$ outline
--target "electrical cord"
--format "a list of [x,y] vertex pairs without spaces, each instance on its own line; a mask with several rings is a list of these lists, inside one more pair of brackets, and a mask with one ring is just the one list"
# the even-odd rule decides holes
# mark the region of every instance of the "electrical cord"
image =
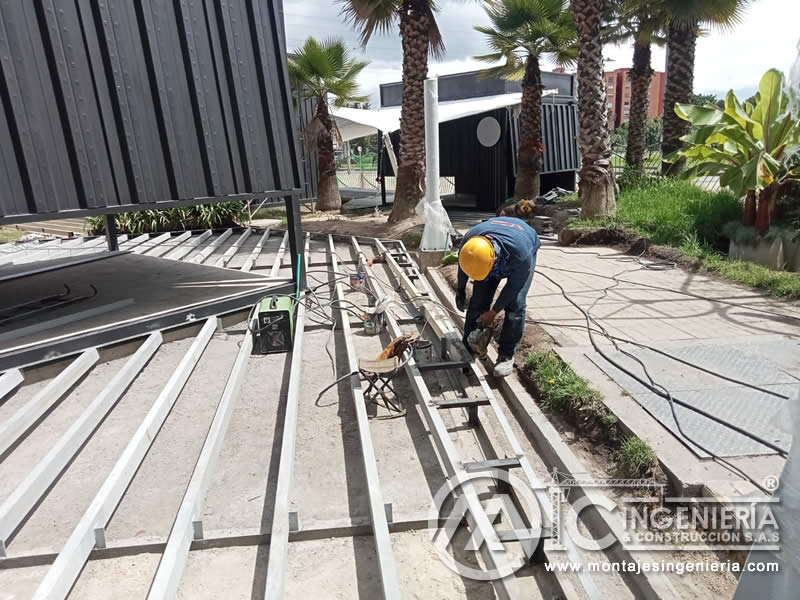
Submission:
[[[654,381],[646,367],[638,358],[622,350],[622,352],[634,359],[640,364],[649,381],[646,381],[610,357],[597,343],[594,337],[595,330],[592,326],[593,322],[605,336],[609,335],[604,327],[593,318],[589,312],[572,300],[560,284],[544,273],[540,274],[559,289],[563,297],[582,313],[586,321],[586,329],[593,347],[604,359],[654,393],[669,401],[670,411],[679,433],[686,439],[708,455],[716,462],[738,476],[748,481],[758,489],[769,496],[770,492],[739,468],[710,450],[687,434],[683,429],[675,411],[675,404],[693,411],[719,424],[727,427],[773,450],[783,457],[787,457],[787,452],[782,448],[709,413],[673,397],[669,390]],[[608,339],[618,348],[615,341],[609,336]],[[634,397],[635,402],[644,408],[638,400]],[[593,305],[597,303],[599,297]]]

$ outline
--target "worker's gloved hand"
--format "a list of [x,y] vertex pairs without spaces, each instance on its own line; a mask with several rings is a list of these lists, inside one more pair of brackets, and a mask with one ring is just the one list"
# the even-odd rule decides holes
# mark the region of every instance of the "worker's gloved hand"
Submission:
[[478,324],[483,327],[488,327],[493,324],[497,314],[497,311],[490,310],[480,315],[477,320]]
[[459,311],[465,311],[467,307],[466,290],[462,289],[458,289],[456,293],[455,298],[456,306]]

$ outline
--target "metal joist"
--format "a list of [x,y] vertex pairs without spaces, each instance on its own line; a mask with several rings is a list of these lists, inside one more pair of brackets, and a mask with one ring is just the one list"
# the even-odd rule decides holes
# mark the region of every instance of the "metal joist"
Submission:
[[289,236],[289,231],[285,232],[280,245],[277,251],[271,270],[270,274],[270,278],[276,278],[282,265],[285,254]]
[[189,261],[193,263],[201,264],[224,242],[232,235],[232,229],[228,228]]
[[[549,515],[553,514],[547,487],[540,481],[524,452],[505,414],[502,410],[477,361],[472,360],[469,366],[474,377],[478,380],[482,393],[485,397],[507,441],[541,509],[541,515]],[[400,276],[402,272],[398,264],[380,241],[376,241],[377,247],[389,257],[388,263],[393,274],[400,283],[409,297],[419,297],[421,291],[432,300],[431,310],[426,310],[426,318],[432,329],[440,339],[455,332],[455,327],[452,321],[441,309],[435,301],[433,291],[424,277],[418,279],[420,290],[415,284],[406,284]],[[577,574],[587,598],[594,600],[600,600],[604,597],[598,589],[589,571],[582,568]],[[569,561],[574,564],[582,564],[582,560],[576,548],[567,535],[562,538],[562,545]],[[408,252],[402,242],[398,241],[396,245],[408,256]],[[533,548],[527,548],[526,552],[531,556]]]
[[163,243],[152,249],[146,251],[147,256],[154,257],[161,257],[170,252],[174,249],[185,243],[192,235],[190,231],[187,231]]
[[170,239],[171,235],[168,231],[152,239],[147,242],[136,247],[132,252],[135,254],[143,254],[155,249],[160,245],[164,243]]
[[177,593],[193,537],[194,523],[199,520],[218,456],[220,452],[235,404],[239,397],[253,346],[253,337],[250,333],[251,328],[257,327],[257,320],[253,317],[241,342],[239,350],[192,474],[148,594],[148,600],[166,600],[175,598]]
[[50,410],[92,367],[97,362],[99,355],[96,349],[93,348],[84,352],[56,377],[23,406],[15,412],[7,422],[0,427],[0,457],[4,455],[25,433],[32,426]]
[[0,506],[0,557],[6,557],[6,546],[10,537],[76,454],[91,436],[102,421],[119,400],[163,342],[161,332],[155,332],[148,337],[120,370],[114,376],[77,419],[72,423],[67,431],[52,445],[47,453],[5,500]]
[[139,246],[149,240],[150,235],[146,233],[128,240],[123,243],[120,243],[119,238],[117,240],[120,250],[131,250]]
[[[457,450],[441,417],[413,357],[407,361],[404,368],[430,432],[448,480],[468,477],[459,459]],[[483,557],[487,568],[503,570],[509,562],[506,552],[479,499],[476,490],[469,481],[458,479],[466,482],[460,487],[468,509],[468,521],[472,530],[478,530],[484,543],[481,547]],[[496,594],[502,600],[520,597],[516,581],[512,576],[493,581]],[[388,310],[385,315],[389,333],[394,338],[401,336],[402,332],[394,316]],[[358,256],[364,256],[358,241],[353,238],[352,243]],[[372,277],[374,267],[367,264],[367,274]]]
[[212,235],[212,230],[209,229],[198,235],[193,237],[188,243],[177,247],[165,256],[165,258],[176,260],[181,260],[192,251],[192,249],[197,248],[198,246]]
[[226,266],[243,245],[246,240],[248,239],[252,232],[252,228],[247,228],[240,236],[225,252],[214,264],[213,266],[222,267]]
[[367,411],[358,368],[355,349],[353,344],[348,310],[341,304],[344,299],[343,288],[338,272],[337,257],[332,236],[328,236],[329,255],[335,282],[335,299],[339,304],[339,320],[345,345],[348,370],[351,374],[350,379],[350,386],[354,404],[368,493],[369,508],[384,599],[389,600],[401,599],[400,586],[389,531],[374,448],[372,442]]
[[[305,299],[298,299],[295,326],[295,335],[292,352],[281,446],[270,539],[264,600],[284,600],[285,594],[290,524],[289,519],[290,493],[293,475],[302,369],[303,361],[303,342],[306,310]],[[310,240],[310,236],[306,235],[305,260],[308,261]]]
[[270,229],[267,228],[255,246],[242,266],[240,271],[248,272],[252,269],[269,237]]
[[0,400],[1,400],[19,385],[21,384],[24,378],[22,372],[18,369],[11,369],[0,376]]
[[96,542],[96,530],[105,528],[136,473],[154,440],[209,342],[217,327],[217,319],[213,317],[207,320],[190,348],[155,401],[91,503],[37,589],[34,596],[34,600],[53,600],[66,598],[84,566]]

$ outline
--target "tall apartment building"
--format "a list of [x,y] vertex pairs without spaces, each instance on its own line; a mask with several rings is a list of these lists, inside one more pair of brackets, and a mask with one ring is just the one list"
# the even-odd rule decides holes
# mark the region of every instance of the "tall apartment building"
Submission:
[[[621,124],[629,119],[631,85],[628,75],[630,68],[622,68],[604,73],[606,88],[609,128],[613,130]],[[664,98],[665,72],[655,72],[651,81],[649,91],[649,99],[648,118],[651,119],[664,114]]]

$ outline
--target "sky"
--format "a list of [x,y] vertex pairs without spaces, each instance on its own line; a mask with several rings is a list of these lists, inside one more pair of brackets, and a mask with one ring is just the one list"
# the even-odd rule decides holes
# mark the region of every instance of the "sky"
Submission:
[[[756,0],[746,12],[742,23],[727,31],[712,31],[699,39],[696,53],[695,92],[723,95],[731,88],[745,98],[755,92],[760,78],[767,69],[774,67],[788,72],[798,55],[800,8],[799,0]],[[300,46],[309,35],[321,39],[340,36],[360,60],[369,60],[370,64],[362,73],[359,80],[362,94],[370,97],[373,109],[379,107],[378,85],[401,80],[402,54],[398,31],[374,36],[365,50],[361,48],[357,33],[342,21],[340,14],[341,5],[333,0],[284,0],[284,14],[289,49]],[[488,24],[488,19],[479,1],[439,0],[440,12],[437,18],[446,46],[446,55],[440,61],[430,61],[429,74],[443,75],[484,68],[486,64],[474,60],[472,56],[488,52],[483,35],[471,29],[475,25]],[[608,70],[630,66],[632,48],[626,46],[609,46],[604,49]],[[653,54],[653,69],[664,71],[665,51],[655,47]]]

